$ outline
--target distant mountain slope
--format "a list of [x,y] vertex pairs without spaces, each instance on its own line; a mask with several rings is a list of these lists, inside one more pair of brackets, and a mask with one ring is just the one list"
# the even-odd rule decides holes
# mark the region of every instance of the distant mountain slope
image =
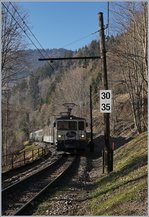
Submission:
[[[73,54],[74,52],[70,50],[64,49],[62,48],[58,49],[52,48],[54,49],[48,49],[44,50],[40,49],[40,51],[31,49],[23,51],[24,52],[26,57],[25,60],[24,69],[21,74],[22,77],[22,73],[25,76],[30,74],[31,73],[32,73],[40,67],[41,67],[46,63],[48,62],[44,61],[40,61],[37,59],[41,58],[56,57],[64,57],[67,52],[71,52]],[[51,63],[50,63],[51,65],[53,64]]]

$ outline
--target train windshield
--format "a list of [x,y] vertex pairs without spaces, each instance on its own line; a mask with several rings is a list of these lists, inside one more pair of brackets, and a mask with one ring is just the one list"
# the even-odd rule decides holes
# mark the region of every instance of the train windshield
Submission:
[[57,124],[57,129],[60,130],[77,130],[77,122],[75,121],[58,121]]
[[79,130],[84,130],[84,121],[80,121],[78,122],[79,128]]

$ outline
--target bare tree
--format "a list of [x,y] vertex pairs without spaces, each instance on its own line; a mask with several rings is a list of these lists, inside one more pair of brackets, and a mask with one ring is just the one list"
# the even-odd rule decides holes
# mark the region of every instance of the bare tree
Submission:
[[[17,112],[17,116],[14,108],[10,108],[10,101],[12,94],[12,82],[18,80],[21,74],[24,69],[25,62],[24,57],[25,59],[25,54],[23,51],[25,47],[24,42],[24,34],[22,28],[25,32],[25,26],[19,15],[20,13],[24,20],[25,16],[21,9],[16,4],[12,4],[7,2],[1,2],[1,9],[2,15],[1,19],[2,23],[1,28],[1,70],[2,92],[2,130],[2,135],[3,139],[2,141],[3,149],[3,153],[8,154],[10,150],[14,150],[14,144],[18,148],[17,133],[19,126],[17,129],[17,123],[20,117]],[[19,134],[22,135],[24,134]]]
[[76,68],[76,69],[66,72],[63,77],[63,80],[58,84],[56,89],[54,102],[57,108],[58,108],[57,113],[63,111],[64,109],[63,105],[61,104],[71,102],[77,104],[77,107],[74,108],[73,111],[75,115],[87,117],[85,116],[89,115],[89,83],[87,83],[85,78],[87,72],[82,68]]
[[147,3],[143,2],[142,3],[136,2],[126,2],[128,3],[118,4],[116,10],[116,18],[118,26],[120,26],[121,32],[119,35],[118,44],[114,51],[113,55],[118,55],[116,60],[119,64],[119,66],[123,75],[127,89],[129,93],[134,119],[135,126],[139,133],[147,129],[147,73],[148,69],[147,64],[148,66],[147,59]]
[[[1,50],[2,58],[1,64],[2,80],[2,87],[7,86],[5,85],[12,81],[17,78],[18,78],[18,76],[21,72],[23,68],[22,67],[22,62],[24,62],[24,54],[23,50],[25,46],[23,40],[23,33],[22,29],[25,31],[25,27],[23,22],[20,19],[18,13],[16,13],[20,10],[15,4],[14,8],[9,4],[11,3],[4,2],[6,3],[2,3],[2,21],[1,42],[2,46]],[[19,27],[18,23],[21,23]],[[22,26],[21,30],[20,26]]]

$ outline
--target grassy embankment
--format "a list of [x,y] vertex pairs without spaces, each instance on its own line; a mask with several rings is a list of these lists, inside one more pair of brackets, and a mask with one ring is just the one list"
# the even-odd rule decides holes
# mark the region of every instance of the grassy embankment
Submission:
[[85,208],[87,215],[98,215],[102,216],[111,215],[147,215],[147,133],[143,133],[134,139],[124,146],[114,151],[114,171],[110,174],[102,176],[95,184],[94,189],[90,196],[91,199],[88,204]]

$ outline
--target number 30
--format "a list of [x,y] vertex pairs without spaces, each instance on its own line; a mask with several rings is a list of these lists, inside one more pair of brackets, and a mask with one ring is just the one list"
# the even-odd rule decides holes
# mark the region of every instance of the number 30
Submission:
[[103,92],[100,94],[104,95],[100,98],[103,99],[110,99],[110,92]]

